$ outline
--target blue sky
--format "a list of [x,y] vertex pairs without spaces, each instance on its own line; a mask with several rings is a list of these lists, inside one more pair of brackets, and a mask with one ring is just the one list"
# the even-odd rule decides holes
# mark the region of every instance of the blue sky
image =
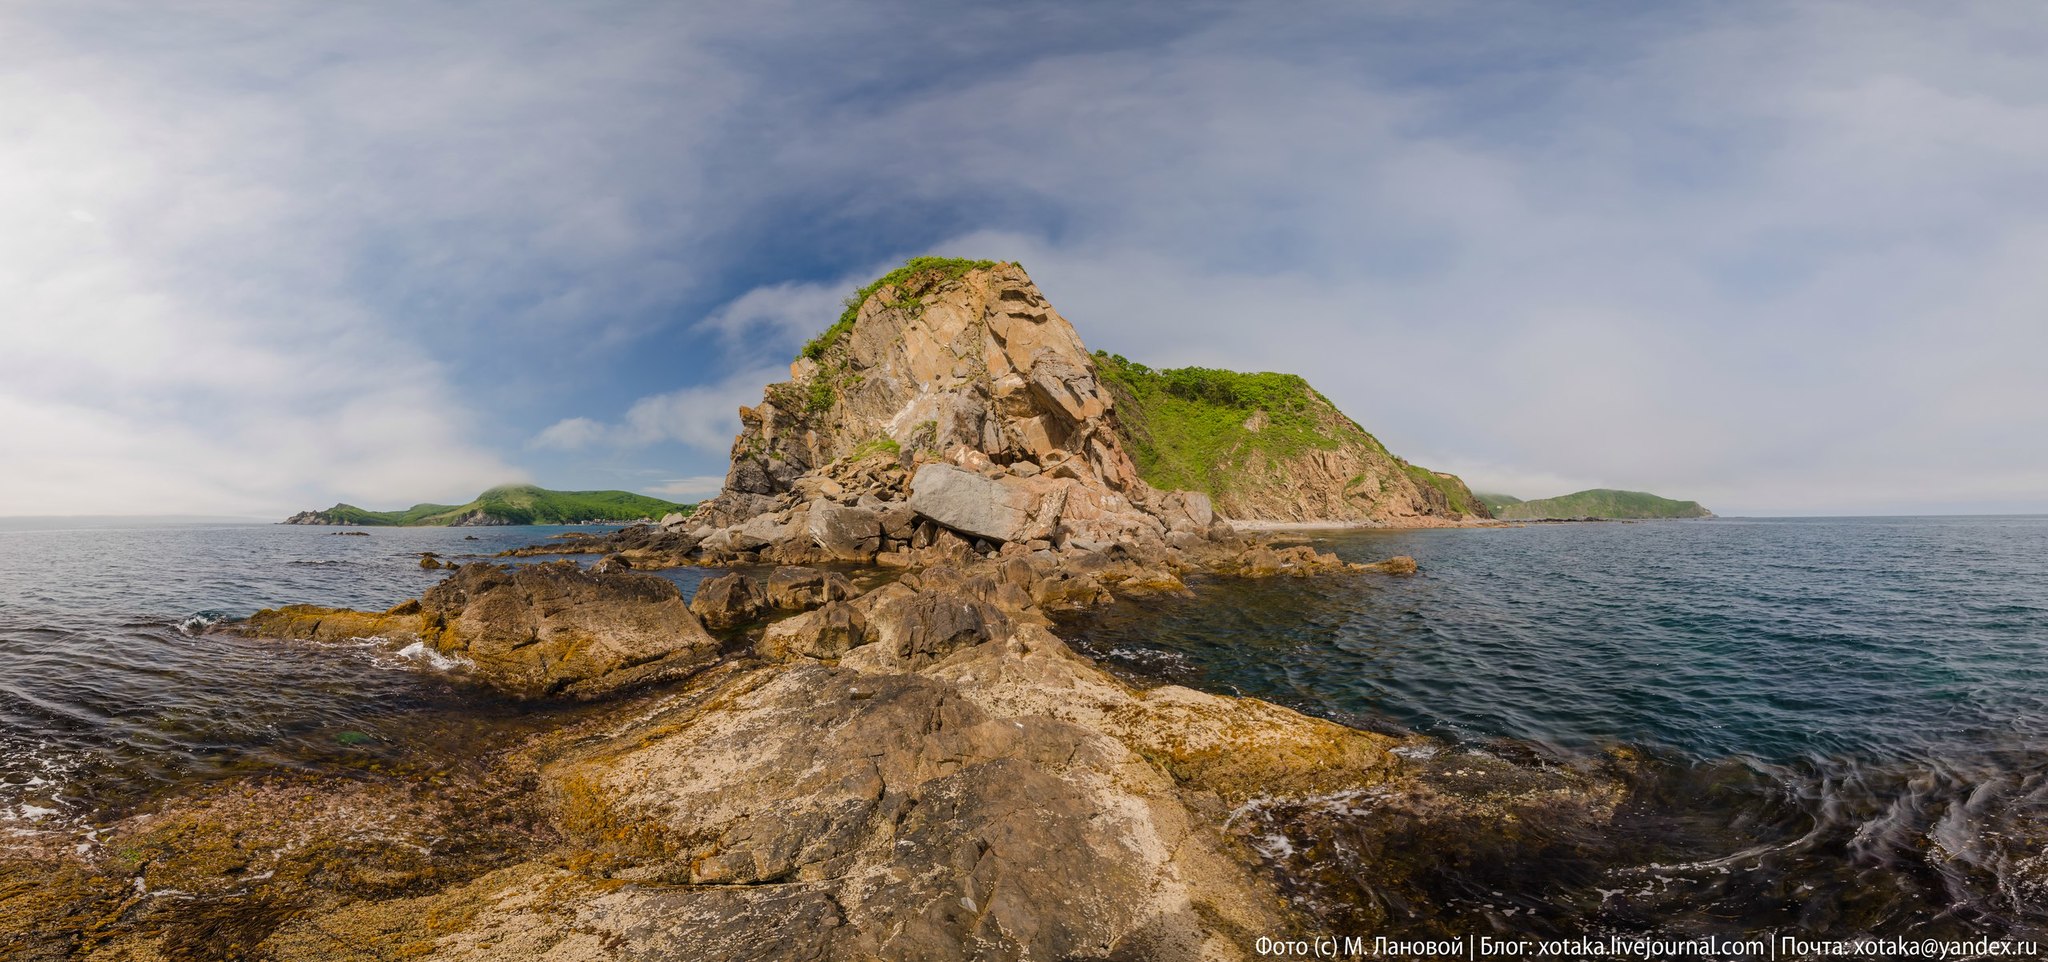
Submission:
[[1525,497],[1610,485],[1697,498],[1726,514],[2048,510],[2048,18],[2036,4],[1326,4],[684,5],[664,3],[129,3],[68,0],[0,8],[0,459],[0,515],[88,513],[271,515],[341,500],[377,507],[465,498],[504,479],[700,496],[716,488],[737,417],[853,286],[911,254],[1020,259],[1090,344],[1160,366],[1195,364],[1301,372],[1400,454]]

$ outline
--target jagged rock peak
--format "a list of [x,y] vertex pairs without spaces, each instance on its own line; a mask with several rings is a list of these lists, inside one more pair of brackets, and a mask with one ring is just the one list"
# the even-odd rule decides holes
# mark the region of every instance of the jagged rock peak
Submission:
[[1141,483],[1110,419],[1112,402],[1079,336],[1017,264],[919,258],[864,291],[847,315],[791,364],[789,380],[768,386],[761,405],[740,410],[743,429],[732,450],[732,464],[720,502],[736,519],[756,513],[760,499],[790,492],[804,474],[839,460],[884,451],[906,462],[982,460],[1027,474],[1060,471],[1115,491],[1135,491]]

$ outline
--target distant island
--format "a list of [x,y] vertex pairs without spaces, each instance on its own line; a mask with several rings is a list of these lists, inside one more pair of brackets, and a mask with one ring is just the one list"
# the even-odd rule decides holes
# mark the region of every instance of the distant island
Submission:
[[282,523],[305,525],[397,526],[493,526],[651,521],[673,514],[689,514],[695,507],[624,491],[554,491],[531,485],[507,485],[491,488],[464,505],[448,505],[423,503],[398,511],[374,511],[343,503],[322,511],[303,511],[288,518]]
[[1609,489],[1590,489],[1556,497],[1526,501],[1512,496],[1496,494],[1477,494],[1497,519],[1507,520],[1568,520],[1583,519],[1616,520],[1695,518],[1712,518],[1714,514],[1697,502],[1674,500],[1647,493]]

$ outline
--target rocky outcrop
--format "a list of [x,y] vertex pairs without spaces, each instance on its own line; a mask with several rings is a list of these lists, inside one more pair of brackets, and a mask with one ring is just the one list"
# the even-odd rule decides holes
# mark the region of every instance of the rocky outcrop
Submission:
[[[1168,503],[1138,477],[1118,435],[1109,398],[1078,336],[1014,264],[955,271],[942,266],[911,271],[878,289],[854,311],[851,323],[791,366],[791,381],[769,386],[760,405],[743,410],[724,491],[670,531],[687,532],[691,543],[666,546],[678,556],[709,563],[740,561],[869,563],[884,555],[929,547],[943,528],[983,555],[1006,543],[1046,547],[1137,540],[1161,544],[1169,526],[1160,515]],[[1205,535],[1212,516],[1183,511],[1178,522]]]
[[674,584],[656,576],[620,571],[602,573],[585,570],[570,561],[511,567],[471,563],[415,600],[379,614],[299,605],[261,611],[236,627],[241,633],[267,638],[333,641],[380,639],[397,648],[418,644],[456,661],[477,680],[521,699],[554,696],[588,699],[649,682],[683,677],[711,662],[718,645],[684,603]]
[[1489,518],[1489,508],[1457,476],[1416,466],[1396,456],[1303,379],[1293,375],[1196,368],[1156,371],[1116,355],[1096,356],[1102,383],[1116,402],[1118,427],[1144,478],[1158,486],[1196,490],[1211,496],[1218,511],[1234,520],[1291,523],[1345,523],[1412,526],[1456,524]]

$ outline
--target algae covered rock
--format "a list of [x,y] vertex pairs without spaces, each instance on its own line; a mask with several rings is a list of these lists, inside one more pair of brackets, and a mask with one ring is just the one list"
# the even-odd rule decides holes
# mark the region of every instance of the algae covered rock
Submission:
[[665,578],[628,571],[597,572],[566,561],[535,565],[503,566],[472,563],[422,595],[422,607],[446,626],[433,647],[445,654],[469,660],[477,677],[516,696],[530,698],[561,694],[580,698],[595,697],[629,685],[688,673],[714,659],[718,645],[685,605],[676,586]]
[[715,659],[718,645],[684,603],[675,584],[660,577],[620,570],[596,571],[565,561],[535,565],[505,566],[468,563],[418,599],[381,614],[301,605],[261,611],[236,627],[240,633],[258,637],[328,641],[379,640],[399,648],[419,643],[456,662],[473,678],[520,699],[561,696],[587,700],[633,685],[686,675]]

